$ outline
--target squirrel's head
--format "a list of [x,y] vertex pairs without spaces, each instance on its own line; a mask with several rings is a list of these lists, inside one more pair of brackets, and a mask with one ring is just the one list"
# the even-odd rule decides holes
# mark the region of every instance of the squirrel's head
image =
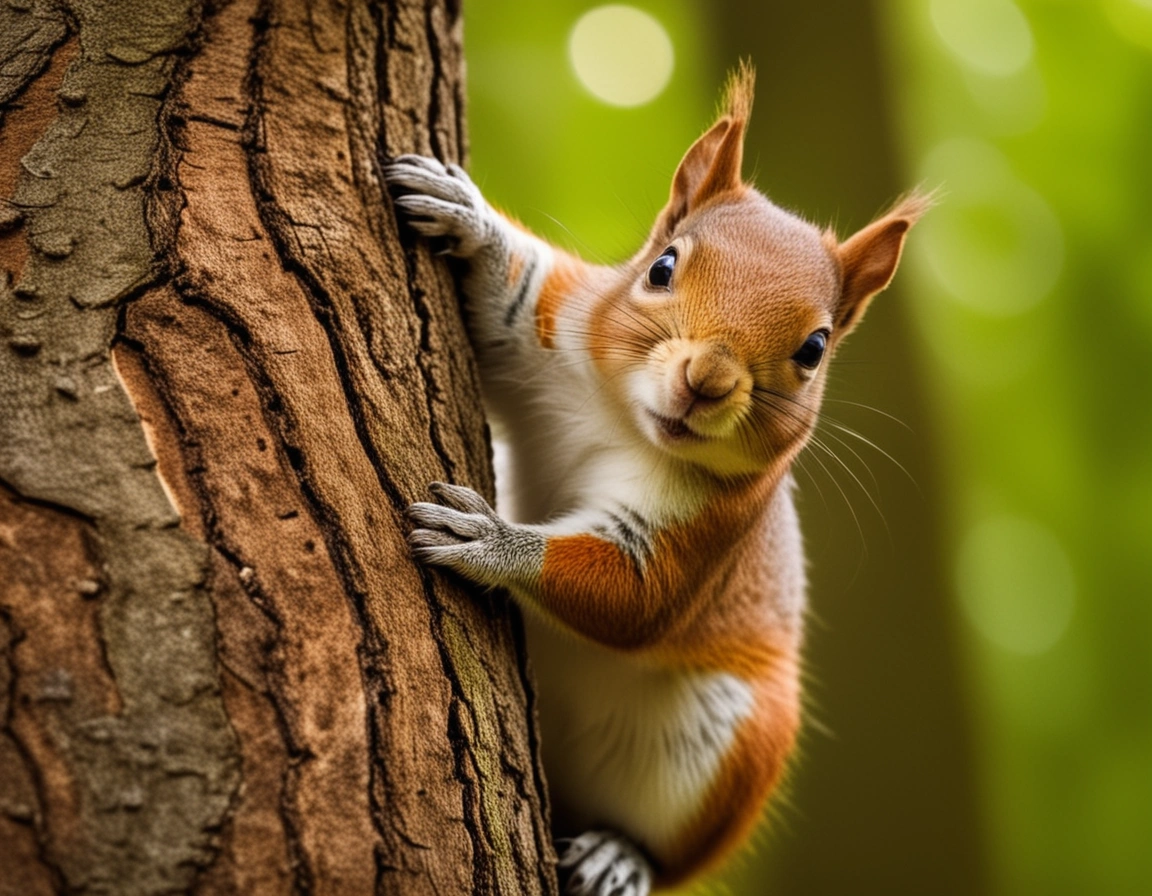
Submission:
[[688,149],[675,174],[668,204],[662,210],[644,247],[624,268],[618,289],[607,295],[592,322],[589,348],[644,438],[673,455],[723,475],[755,473],[792,460],[815,426],[829,359],[837,345],[858,322],[872,297],[886,287],[895,272],[906,232],[931,203],[929,198],[915,194],[842,243],[831,230],[822,230],[781,209],[741,179],[744,132],[752,102],[754,72],[743,64],[730,80],[724,114]]

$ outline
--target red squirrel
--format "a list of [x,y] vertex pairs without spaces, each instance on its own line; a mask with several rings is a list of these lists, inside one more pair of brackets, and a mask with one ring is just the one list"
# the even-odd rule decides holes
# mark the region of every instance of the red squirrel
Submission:
[[652,887],[679,884],[713,867],[746,838],[785,768],[800,722],[800,660],[807,581],[790,468],[815,426],[829,358],[895,272],[906,233],[930,204],[914,193],[844,242],[775,205],[741,178],[743,143],[753,97],[753,70],[744,64],[730,79],[720,118],[688,149],[673,177],[670,196],[642,249],[618,267],[593,265],[541,240],[491,207],[461,167],[418,156],[402,156],[385,168],[398,211],[419,234],[440,240],[466,264],[461,285],[489,411],[507,444],[508,471],[498,471],[498,513],[467,486],[432,483],[435,502],[412,504],[410,543],[419,561],[448,569],[480,585],[506,589],[524,609],[540,708],[541,744],[565,893],[642,896]]

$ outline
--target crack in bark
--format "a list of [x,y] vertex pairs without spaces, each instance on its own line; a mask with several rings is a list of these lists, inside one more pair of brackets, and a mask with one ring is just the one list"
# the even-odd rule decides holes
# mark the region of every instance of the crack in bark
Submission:
[[[352,375],[333,318],[335,310],[325,288],[296,254],[287,235],[295,222],[279,208],[262,163],[261,121],[264,108],[261,70],[267,30],[273,27],[271,2],[261,3],[259,25],[250,60],[247,88],[250,112],[245,128],[250,180],[261,221],[285,269],[297,278],[328,340],[331,353],[360,446],[399,519],[406,504],[399,486],[391,479],[369,433],[360,398],[352,388]],[[329,518],[325,505],[310,483],[306,465],[299,467],[301,485],[320,521],[329,547],[365,637],[359,652],[368,708],[367,725],[370,749],[370,791],[373,824],[383,837],[387,803],[379,800],[380,787],[386,795],[393,788],[384,758],[387,754],[380,733],[383,723],[375,714],[385,712],[394,687],[388,670],[388,645],[375,626],[367,609],[366,595],[358,583],[357,563],[340,536],[339,520]],[[427,577],[422,575],[426,597],[433,602]],[[404,833],[391,826],[406,842],[412,842]],[[377,890],[383,889],[383,879],[378,875]]]
[[17,498],[20,503],[25,503],[72,519],[78,522],[88,525],[94,525],[96,521],[94,517],[73,507],[47,499],[25,494],[13,483],[0,476],[0,488],[8,491]]
[[[259,136],[264,107],[262,81],[260,74],[264,41],[259,38],[261,31],[258,27],[258,39],[253,46],[248,87],[250,114],[245,126],[245,144],[248,149],[249,175],[261,221],[285,269],[296,277],[328,339],[340,382],[359,437],[361,447],[375,470],[379,484],[399,513],[406,505],[401,490],[391,478],[368,432],[360,398],[351,387],[352,377],[339,335],[332,323],[335,309],[326,289],[298,257],[288,236],[294,227],[303,226],[316,229],[314,225],[296,223],[280,208],[263,167],[262,157],[264,150]],[[276,26],[269,19],[272,0],[261,2],[261,21],[265,30]]]
[[[447,648],[443,620],[446,611],[428,570],[421,568],[421,580],[432,617],[434,639],[440,654],[442,666],[451,686],[453,695],[449,711],[449,735],[454,757],[454,774],[460,785],[465,817],[474,820],[465,826],[473,845],[473,889],[475,893],[499,892],[498,878],[488,859],[493,847],[476,790],[480,776],[476,758],[469,748],[472,740],[463,730],[460,715],[465,711],[472,719],[472,732],[479,731],[475,713],[459,675],[454,658]],[[435,403],[440,390],[429,366],[431,353],[431,313],[417,275],[413,247],[402,251],[407,294],[420,325],[420,350],[416,362],[423,383],[429,423],[429,436],[436,454],[446,469],[449,481],[457,481],[456,466],[441,437]],[[440,117],[438,90],[442,62],[431,18],[431,5],[425,5],[425,25],[434,76],[431,88],[428,118],[429,130],[435,154],[444,159],[444,148],[440,143],[436,125]],[[383,44],[386,29],[394,46],[396,42],[390,19],[386,26],[376,14],[376,43],[378,58],[383,58]],[[381,120],[379,145],[388,146],[388,134]],[[390,95],[390,88],[383,91],[386,97]],[[491,674],[489,680],[498,680]]]
[[[351,376],[334,318],[335,310],[325,288],[297,255],[287,235],[294,223],[275,202],[259,157],[259,147],[253,145],[249,155],[251,179],[264,225],[287,271],[294,274],[312,303],[314,312],[329,341],[341,384],[362,450],[370,462],[382,489],[398,513],[407,505],[400,487],[388,474],[387,467],[369,433],[360,397],[351,386]],[[371,791],[373,795],[373,816],[379,829],[391,798],[382,803],[376,797],[379,787],[385,795],[394,788],[386,766],[380,761],[386,752],[379,736],[380,722],[374,719],[374,711],[386,711],[389,696],[394,690],[387,672],[387,645],[379,640],[365,605],[365,594],[350,586],[349,593],[367,636],[362,650],[374,661],[362,660],[367,694],[375,693],[378,699],[368,701],[372,710],[369,726],[373,776]],[[248,128],[251,135],[259,134],[259,115],[263,107],[259,74],[259,53],[251,70],[250,95],[253,120]],[[429,576],[423,570],[421,576],[425,599],[435,615],[439,609],[437,595]],[[341,541],[334,539],[333,554],[344,558],[343,569],[355,564],[354,557],[348,556]],[[423,845],[389,823],[402,840],[423,849]],[[452,678],[454,693],[460,694],[460,683]],[[437,450],[441,457],[447,457],[444,447],[438,443]],[[335,525],[324,526],[327,533],[339,531]],[[452,667],[443,654],[446,672]],[[371,331],[366,320],[360,319],[365,330]],[[301,481],[309,481],[305,473]],[[470,782],[464,779],[465,789]],[[426,326],[426,309],[423,318]]]
[[[299,896],[307,896],[313,891],[314,881],[307,853],[302,842],[295,795],[298,788],[299,764],[315,757],[312,751],[301,745],[289,716],[293,704],[285,692],[284,682],[275,683],[274,678],[284,676],[283,659],[279,654],[284,631],[284,621],[264,591],[251,563],[243,558],[235,547],[230,545],[216,513],[210,490],[204,484],[201,471],[190,471],[190,477],[199,498],[208,542],[234,570],[241,589],[252,603],[273,625],[277,636],[274,642],[262,645],[261,652],[268,662],[265,671],[264,692],[272,707],[278,731],[287,751],[288,761],[281,779],[278,813],[283,828],[293,874],[292,891]],[[198,454],[193,443],[184,439],[185,454]],[[163,378],[157,377],[158,390],[165,401]],[[179,424],[179,418],[169,400],[170,417]],[[232,805],[230,817],[237,808]]]
[[46,787],[40,767],[12,726],[13,717],[17,699],[17,683],[20,677],[15,658],[16,646],[26,639],[26,633],[20,629],[9,611],[0,604],[0,618],[9,634],[3,653],[8,670],[8,688],[2,730],[21,759],[33,788],[36,800],[30,823],[35,833],[36,853],[41,865],[48,873],[57,892],[66,892],[66,884],[63,870],[50,854],[48,833],[44,821],[44,807],[48,804]]
[[[279,443],[289,464],[298,474],[300,488],[317,522],[347,595],[361,620],[361,631],[369,638],[371,630],[363,611],[364,595],[345,555],[347,550],[338,536],[339,524],[315,491],[300,450],[294,445],[291,434],[296,424],[286,412],[252,347],[252,337],[245,322],[208,298],[197,295],[188,283],[177,282],[177,291],[182,301],[203,311],[223,326],[244,362],[250,379],[261,398],[260,406],[270,430],[279,436]],[[292,704],[282,690],[268,683],[276,718],[290,761],[282,783],[279,813],[289,850],[293,874],[293,894],[308,896],[316,886],[308,855],[301,838],[298,811],[289,795],[297,789],[287,778],[297,775],[291,760],[313,755],[297,745],[286,707]],[[260,610],[282,631],[283,622],[262,593],[257,600],[252,578],[246,582],[240,570],[253,568],[228,546],[214,516],[209,493],[201,486],[199,490],[209,542],[235,568],[242,588]],[[374,676],[365,675],[365,694],[371,694],[380,688],[370,686]],[[366,650],[369,655],[384,654],[386,646]],[[374,725],[369,725],[370,743],[374,738]],[[362,642],[357,651],[367,647]],[[378,749],[372,755],[382,755]]]
[[[537,722],[537,694],[530,674],[526,638],[522,616],[517,614],[512,623],[517,675],[525,698],[525,706],[527,719],[528,757],[533,774],[529,775],[518,769],[515,777],[525,801],[531,804],[533,792],[542,816],[544,837],[540,836],[541,828],[535,828],[536,856],[542,860],[534,862],[516,862],[517,871],[521,874],[525,892],[533,890],[523,878],[529,868],[536,871],[536,886],[541,893],[547,893],[555,888],[555,871],[550,879],[545,870],[545,865],[554,868],[556,859],[551,835],[551,812],[549,795],[546,787]],[[533,787],[531,792],[525,785],[528,776],[532,781]],[[503,729],[504,722],[501,716],[501,735],[506,738],[509,734]]]
[[424,11],[425,35],[432,61],[433,79],[430,87],[427,119],[432,155],[444,161],[452,161],[445,154],[447,148],[442,145],[438,125],[441,118],[439,95],[439,83],[442,76],[442,61],[438,39],[432,19],[433,13],[433,4],[425,4]]

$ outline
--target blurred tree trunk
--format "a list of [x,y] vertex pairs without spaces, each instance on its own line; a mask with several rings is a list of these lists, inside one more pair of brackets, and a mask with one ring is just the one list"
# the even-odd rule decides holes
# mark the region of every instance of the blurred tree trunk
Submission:
[[413,566],[405,546],[403,509],[435,478],[468,483],[491,496],[492,481],[474,368],[448,274],[420,248],[401,248],[377,158],[414,150],[459,160],[464,150],[459,3],[455,2],[248,0],[200,5],[191,0],[11,0],[0,4],[0,604],[0,893],[554,893],[555,887],[522,640],[502,601],[474,596]]
[[[931,447],[935,434],[903,288],[908,272],[900,272],[834,360],[818,435],[840,461],[813,447],[801,458],[800,507],[810,560],[812,615],[807,647],[812,720],[792,782],[787,825],[761,870],[749,863],[748,879],[761,871],[779,892],[974,895],[989,891],[987,856],[982,831],[971,706],[967,702],[942,534],[940,484],[929,459],[945,452]],[[758,92],[748,140],[760,187],[784,207],[801,208],[818,224],[834,221],[842,237],[854,231],[915,183],[898,170],[889,105],[893,90],[885,70],[877,3],[762,4],[754,0],[728,0],[717,8],[723,60],[747,56],[758,63]],[[867,437],[897,462],[842,429],[845,425]],[[765,886],[761,877],[748,890],[757,893]]]

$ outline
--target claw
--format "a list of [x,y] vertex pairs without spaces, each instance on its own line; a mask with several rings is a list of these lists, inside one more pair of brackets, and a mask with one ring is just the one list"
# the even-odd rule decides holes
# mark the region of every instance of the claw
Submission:
[[649,863],[635,846],[627,839],[612,832],[600,830],[586,832],[573,840],[564,842],[566,846],[558,863],[558,869],[569,874],[562,889],[566,896],[646,896],[650,892],[652,872]]
[[415,529],[409,533],[408,538],[409,545],[415,549],[427,548],[450,547],[460,544],[460,540],[452,533],[444,530],[422,529]]
[[558,865],[563,868],[575,865],[608,837],[607,831],[589,831],[577,837],[569,839],[567,848],[558,861]]
[[467,487],[441,482],[432,482],[429,487],[433,494],[445,505],[454,509],[467,513],[479,514],[490,517],[496,516],[488,502],[472,489]]

